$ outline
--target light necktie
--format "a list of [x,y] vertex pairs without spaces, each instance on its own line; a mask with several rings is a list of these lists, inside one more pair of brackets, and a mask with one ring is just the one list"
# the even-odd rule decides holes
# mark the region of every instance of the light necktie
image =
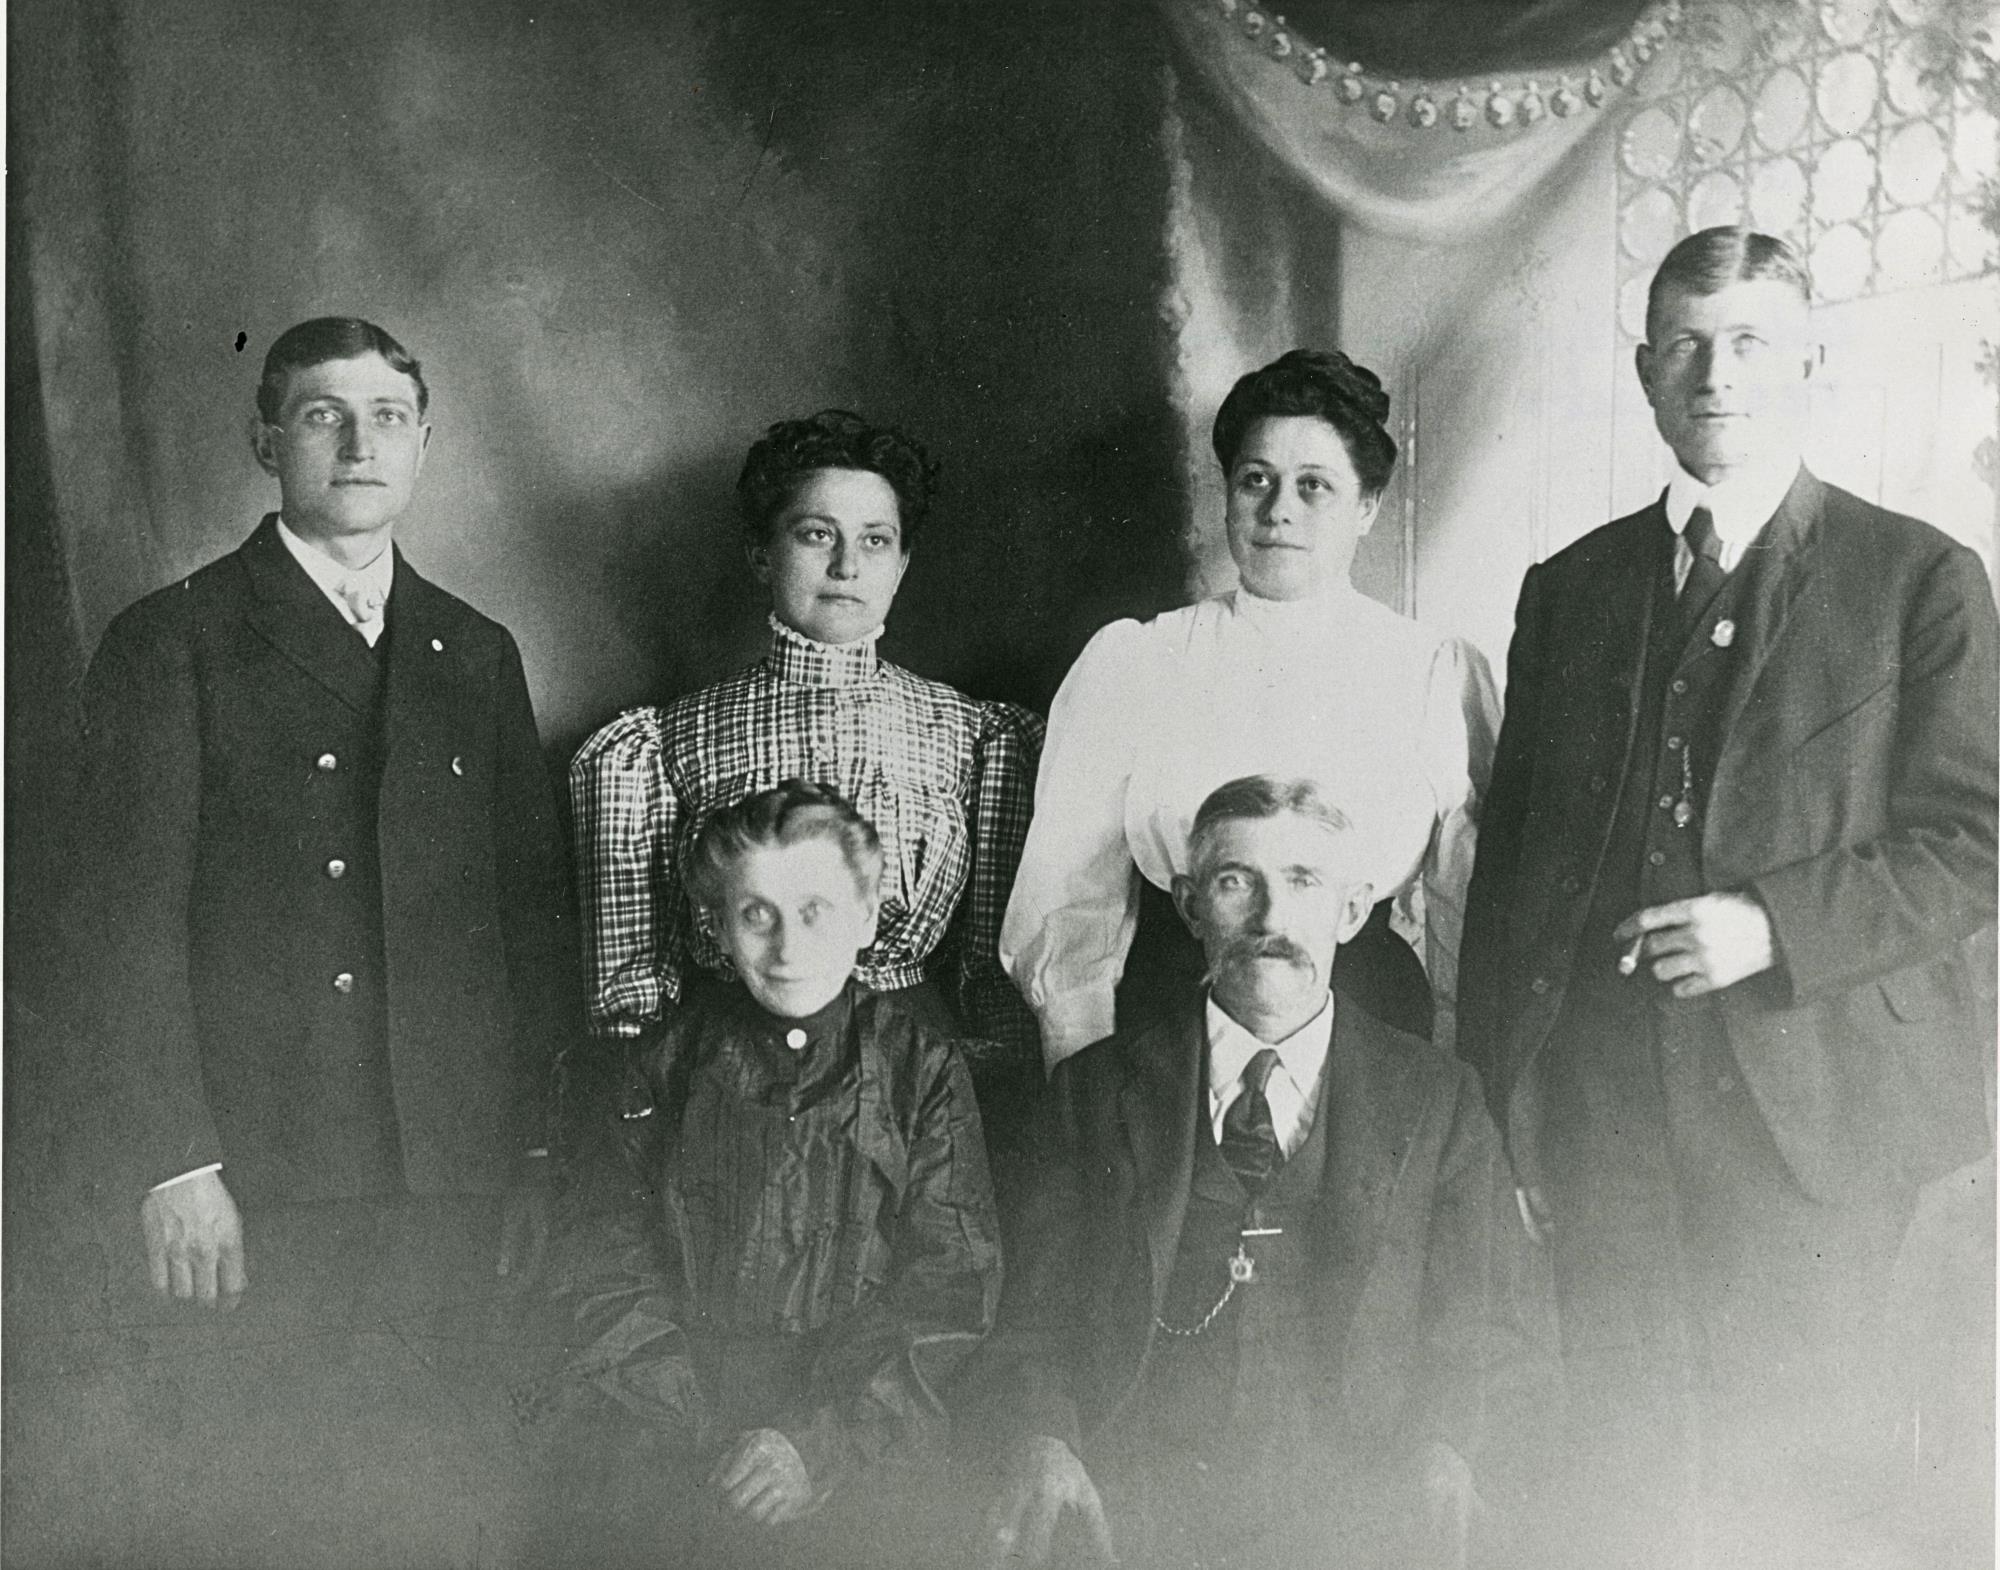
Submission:
[[357,577],[350,576],[341,579],[337,590],[348,611],[351,622],[372,649],[384,630],[386,597],[379,589]]
[[1722,543],[1716,531],[1712,515],[1706,506],[1696,506],[1687,521],[1684,537],[1691,553],[1691,565],[1680,595],[1682,625],[1690,629],[1702,618],[1727,576],[1721,561]]
[[1266,1046],[1253,1055],[1242,1073],[1242,1090],[1223,1116],[1219,1146],[1224,1160],[1253,1201],[1259,1197],[1285,1159],[1276,1138],[1266,1085],[1280,1058],[1275,1050]]

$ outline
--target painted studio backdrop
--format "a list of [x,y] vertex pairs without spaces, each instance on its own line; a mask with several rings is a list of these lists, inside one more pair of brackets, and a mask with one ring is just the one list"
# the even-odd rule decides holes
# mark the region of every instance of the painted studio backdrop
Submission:
[[[10,1295],[46,1243],[63,1158],[37,1108],[50,1070],[35,1027],[41,921],[57,879],[76,684],[104,626],[123,605],[238,544],[275,497],[246,440],[258,363],[279,330],[320,313],[366,315],[408,343],[431,379],[436,438],[401,544],[421,570],[514,629],[554,764],[618,709],[691,690],[755,656],[765,637],[731,505],[741,454],[771,420],[838,403],[908,427],[944,462],[944,490],[899,598],[884,653],[928,676],[1041,708],[1093,629],[1227,585],[1209,419],[1234,377],[1296,343],[1342,346],[1384,375],[1405,457],[1355,571],[1362,590],[1479,643],[1500,669],[1523,569],[1658,490],[1667,464],[1631,368],[1649,272],[1679,235],[1739,218],[1796,240],[1811,263],[1829,357],[1815,400],[1814,466],[1858,494],[1922,516],[1994,559],[2000,408],[1996,393],[1995,96],[1989,6],[1950,0],[1281,0],[1283,15],[1246,0],[734,0],[451,0],[324,9],[233,0],[28,0],[10,7],[7,576],[8,1252]],[[90,1378],[76,1326],[14,1315],[7,1340],[13,1394]]]

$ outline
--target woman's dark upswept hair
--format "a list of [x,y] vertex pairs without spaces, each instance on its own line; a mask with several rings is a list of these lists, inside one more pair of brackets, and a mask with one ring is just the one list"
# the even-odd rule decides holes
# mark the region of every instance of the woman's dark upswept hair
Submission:
[[755,543],[767,542],[774,521],[806,475],[823,470],[856,470],[876,473],[889,483],[897,496],[902,550],[907,553],[929,509],[935,490],[939,468],[919,443],[895,427],[873,425],[849,410],[826,409],[807,417],[776,422],[749,451],[736,485],[742,524]]
[[1225,474],[1231,470],[1252,424],[1273,417],[1314,417],[1324,420],[1341,436],[1365,497],[1378,496],[1387,483],[1397,458],[1397,446],[1385,428],[1391,401],[1376,374],[1339,351],[1293,349],[1270,364],[1239,378],[1217,412],[1212,435],[1214,450]]

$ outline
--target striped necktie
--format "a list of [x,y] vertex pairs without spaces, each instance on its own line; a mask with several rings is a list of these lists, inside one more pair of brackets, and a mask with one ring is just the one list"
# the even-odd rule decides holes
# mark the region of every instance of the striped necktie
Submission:
[[1279,1060],[1276,1050],[1266,1047],[1254,1053],[1242,1073],[1242,1090],[1223,1116],[1219,1146],[1224,1160],[1253,1201],[1259,1197],[1285,1159],[1276,1138],[1266,1085]]
[[1697,506],[1690,515],[1683,535],[1691,553],[1691,565],[1680,594],[1681,619],[1684,627],[1691,630],[1702,618],[1728,575],[1721,561],[1722,543],[1716,531],[1712,515],[1706,506]]

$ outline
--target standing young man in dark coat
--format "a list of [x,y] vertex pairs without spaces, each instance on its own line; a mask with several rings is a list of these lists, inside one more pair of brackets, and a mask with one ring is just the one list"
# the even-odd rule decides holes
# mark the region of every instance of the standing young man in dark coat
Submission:
[[1937,531],[1824,484],[1801,465],[1813,347],[1803,266],[1780,240],[1717,228],[1682,240],[1655,275],[1637,370],[1678,469],[1662,498],[1530,569],[1520,593],[1501,737],[1468,904],[1461,977],[1462,1049],[1481,1071],[1532,1212],[1551,1236],[1580,1454],[1593,1460],[1582,1503],[1617,1506],[1611,1541],[1587,1549],[1589,1564],[1812,1561],[1797,1522],[1826,1515],[1813,1484],[1851,1476],[1822,1454],[1836,1441],[1886,1438],[1898,1413],[1883,1371],[1887,1277],[1919,1186],[1990,1147],[1981,1077],[1981,969],[1968,962],[1995,914],[1995,607],[1979,558]]
[[[107,632],[86,681],[87,764],[72,923],[82,1024],[118,1113],[106,1178],[138,1211],[153,1288],[209,1308],[245,1305],[243,1339],[299,1349],[328,1325],[395,1324],[465,1291],[450,1270],[517,1272],[529,1264],[554,1053],[572,1027],[575,984],[565,853],[519,655],[508,631],[418,575],[392,543],[428,450],[427,391],[418,363],[383,329],[353,318],[319,318],[290,329],[267,354],[251,438],[257,462],[278,481],[281,503],[238,550],[127,609]],[[250,1366],[211,1328],[193,1327],[197,1356],[180,1395],[199,1411]],[[325,1423],[296,1382],[267,1387],[277,1409]]]

